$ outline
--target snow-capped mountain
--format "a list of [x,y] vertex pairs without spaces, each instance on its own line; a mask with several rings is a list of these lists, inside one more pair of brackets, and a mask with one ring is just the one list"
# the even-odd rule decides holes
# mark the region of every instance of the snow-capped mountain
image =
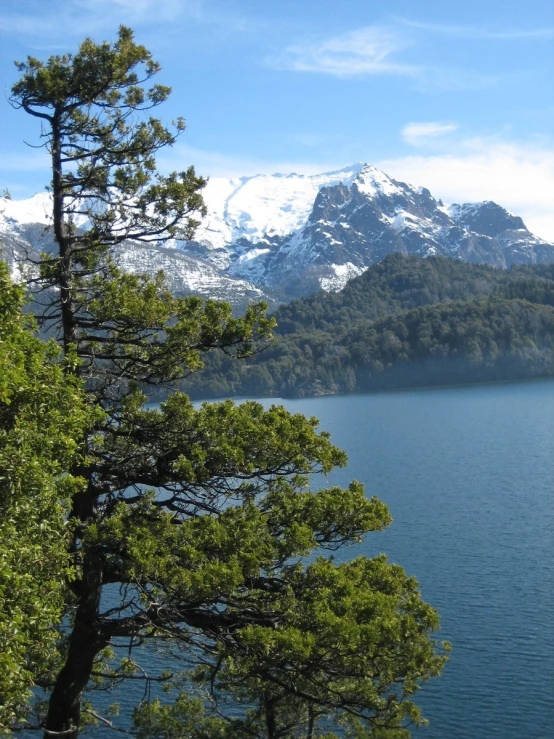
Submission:
[[[172,243],[157,247],[129,243],[118,248],[117,261],[127,271],[166,271],[172,288],[181,293],[194,292],[230,300],[237,305],[270,294],[284,300],[321,290],[338,290],[351,278],[394,251],[426,256],[440,255],[507,268],[513,264],[554,262],[554,246],[530,234],[522,220],[493,202],[446,206],[425,188],[416,188],[393,179],[371,165],[359,164],[338,171],[317,175],[282,174],[210,180],[204,192],[208,212],[193,241]],[[44,249],[44,242],[51,238],[44,229],[49,217],[49,196],[42,194],[25,201],[0,201],[0,229],[15,273],[19,270],[17,258],[29,248]]]
[[[134,242],[126,242],[117,249],[113,256],[117,264],[127,273],[145,273],[154,274],[160,270],[164,271],[169,288],[177,295],[194,294],[230,302],[239,311],[243,310],[249,302],[265,299],[271,304],[276,303],[275,299],[260,288],[245,280],[227,275],[215,265],[199,257],[179,249]],[[7,260],[13,278],[18,281],[34,274],[37,268],[33,266],[41,252],[53,250],[53,237],[48,225],[51,219],[51,197],[46,193],[40,193],[29,199],[20,201],[0,198],[0,258]],[[85,226],[85,221],[77,225]]]
[[371,165],[359,164],[339,171],[317,176],[289,175],[263,175],[237,180],[210,180],[205,192],[209,213],[194,242],[179,246],[187,252],[202,255],[228,272],[265,288],[272,287],[289,297],[303,295],[321,289],[336,290],[373,263],[396,251],[425,256],[437,254],[506,268],[513,264],[554,261],[554,246],[530,234],[521,219],[492,202],[446,206],[425,188],[416,188],[393,179]]

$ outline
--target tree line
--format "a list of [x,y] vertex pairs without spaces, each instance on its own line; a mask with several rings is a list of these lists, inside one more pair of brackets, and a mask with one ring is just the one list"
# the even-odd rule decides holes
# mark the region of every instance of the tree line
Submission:
[[226,361],[225,357],[210,357],[204,371],[187,382],[186,389],[194,397],[215,397],[228,395],[303,396],[418,386],[517,379],[550,376],[554,373],[554,268],[550,264],[515,267],[508,271],[437,257],[425,259],[395,253],[347,284],[343,291],[333,294],[320,293],[280,307],[274,314],[277,324],[274,344],[239,366]]

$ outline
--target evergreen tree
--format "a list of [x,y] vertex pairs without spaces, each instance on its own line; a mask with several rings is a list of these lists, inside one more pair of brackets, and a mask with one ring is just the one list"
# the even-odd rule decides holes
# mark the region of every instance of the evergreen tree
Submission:
[[[232,318],[230,306],[195,298],[177,299],[165,289],[163,276],[124,275],[117,267],[117,245],[128,239],[157,243],[173,238],[190,238],[204,209],[200,190],[206,182],[191,169],[164,177],[155,170],[156,151],[172,144],[185,127],[181,119],[169,130],[156,118],[138,116],[165,101],[170,89],[157,84],[145,88],[160,67],[124,26],[115,45],[85,40],[75,55],[54,56],[44,63],[31,57],[18,66],[23,76],[12,90],[12,103],[41,120],[44,143],[52,158],[52,226],[58,252],[43,255],[36,287],[50,297],[38,318],[57,335],[67,361],[66,372],[83,380],[102,417],[84,438],[85,457],[70,469],[86,483],[71,496],[73,578],[67,585],[64,664],[52,680],[44,736],[76,738],[84,719],[83,692],[94,683],[106,689],[126,679],[139,678],[140,645],[148,641],[169,642],[191,663],[198,662],[172,706],[146,702],[137,707],[134,720],[142,736],[249,736],[253,737],[310,736],[345,719],[361,737],[383,727],[393,730],[421,716],[409,698],[422,682],[439,673],[445,656],[431,636],[439,623],[435,611],[421,600],[416,582],[382,557],[337,565],[324,555],[390,523],[387,507],[375,498],[367,499],[360,484],[310,492],[309,479],[347,461],[311,419],[254,403],[219,403],[195,408],[183,393],[175,393],[157,409],[146,405],[150,389],[171,385],[202,366],[201,353],[216,348],[242,358],[263,345],[273,328],[263,305],[252,305],[241,319]],[[120,665],[106,664],[107,649],[115,640],[127,642],[130,655]],[[218,719],[228,700],[250,707],[241,719]],[[119,600],[106,606],[105,587],[119,587]],[[194,703],[187,694],[203,688],[211,702]],[[303,559],[316,549],[320,558]],[[216,713],[203,718],[210,705]]]
[[30,694],[29,687],[48,678],[48,672],[55,667],[57,654],[55,630],[63,609],[65,584],[73,572],[66,548],[71,529],[66,521],[71,498],[82,489],[84,480],[65,471],[79,460],[80,444],[84,431],[93,424],[95,411],[87,406],[78,380],[71,376],[65,378],[58,362],[59,349],[53,344],[45,344],[33,335],[33,322],[22,314],[23,289],[11,284],[5,263],[0,262],[0,735],[25,718]]

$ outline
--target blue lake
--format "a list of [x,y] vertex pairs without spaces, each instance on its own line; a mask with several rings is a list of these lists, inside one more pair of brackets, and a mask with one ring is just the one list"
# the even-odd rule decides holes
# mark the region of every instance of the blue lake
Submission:
[[431,725],[414,733],[429,739],[547,739],[554,735],[554,381],[357,395],[286,401],[288,409],[317,416],[336,444],[349,452],[349,467],[333,475],[332,480],[345,483],[353,477],[365,483],[368,494],[375,494],[389,504],[394,520],[387,531],[369,536],[354,552],[371,555],[382,551],[419,579],[424,597],[441,612],[442,636],[452,642],[453,652],[442,676],[424,687],[417,699]]
[[[426,685],[416,699],[431,725],[413,733],[423,739],[550,739],[554,734],[554,380],[533,382],[278,401],[294,412],[317,416],[336,444],[349,453],[349,468],[332,473],[329,482],[345,484],[353,477],[365,483],[368,494],[375,494],[388,504],[395,521],[385,532],[369,535],[362,545],[343,550],[342,557],[385,552],[419,580],[424,597],[440,611],[442,622],[440,637],[451,641],[454,650],[442,676]],[[127,709],[140,697],[138,686],[130,684],[118,698],[122,706],[121,726]],[[164,665],[161,654],[151,654],[151,668]],[[95,737],[114,736],[110,731],[100,727],[92,732]]]

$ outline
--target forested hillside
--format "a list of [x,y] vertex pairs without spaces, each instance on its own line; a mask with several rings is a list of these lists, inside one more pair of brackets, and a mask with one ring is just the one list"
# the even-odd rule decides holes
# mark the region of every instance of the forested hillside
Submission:
[[228,395],[304,396],[413,386],[503,380],[550,375],[554,373],[554,265],[535,265],[502,270],[486,266],[469,264],[441,257],[424,259],[395,254],[372,267],[338,293],[321,293],[281,306],[274,314],[278,324],[275,343],[246,363],[237,363],[220,356],[210,360],[204,371],[187,381],[186,390],[194,397],[214,397]]

